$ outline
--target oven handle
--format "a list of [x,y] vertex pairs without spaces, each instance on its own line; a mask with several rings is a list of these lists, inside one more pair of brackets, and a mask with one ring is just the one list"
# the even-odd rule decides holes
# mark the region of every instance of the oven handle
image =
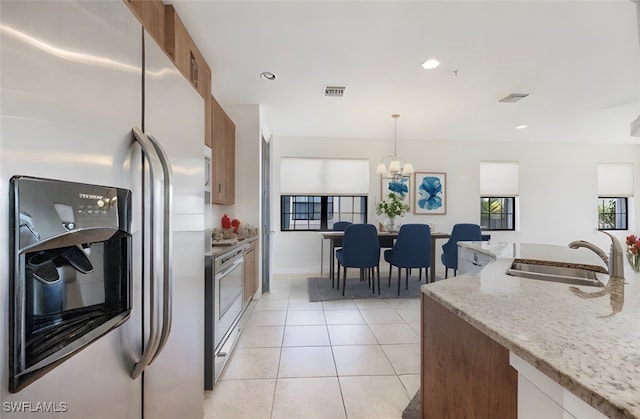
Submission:
[[172,322],[172,260],[171,255],[173,236],[171,225],[172,199],[173,190],[173,175],[169,159],[161,145],[150,133],[146,135],[155,149],[162,167],[163,175],[163,245],[163,285],[162,324],[163,324],[160,338],[160,342],[151,361],[152,362],[157,358],[164,348],[171,332]]
[[[157,155],[153,146],[142,131],[136,127],[133,128],[134,137],[140,146],[144,157],[149,164],[148,165],[150,180],[149,198],[151,203],[151,207],[149,211],[149,243],[150,263],[148,263],[149,273],[149,335],[148,340],[139,361],[135,364],[131,374],[131,379],[136,379],[150,363],[158,347],[160,341],[159,337],[160,321],[159,311],[158,291],[156,288],[157,282],[155,268],[156,251],[155,246],[155,196],[156,188],[155,183],[159,181],[156,177],[156,171],[161,165]],[[143,191],[143,196],[145,196],[146,191]]]
[[244,262],[244,258],[245,257],[241,256],[239,258],[235,260],[232,264],[222,271],[219,272],[215,274],[215,279],[218,280],[222,279],[224,277],[232,271],[239,265]]

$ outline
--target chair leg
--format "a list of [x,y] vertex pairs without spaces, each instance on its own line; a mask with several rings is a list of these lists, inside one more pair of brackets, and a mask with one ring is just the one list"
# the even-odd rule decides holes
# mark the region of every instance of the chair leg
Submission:
[[418,282],[421,282],[422,274],[422,268],[419,268],[419,277]]
[[345,265],[343,268],[343,297],[345,294],[346,285],[347,273],[347,268]]
[[405,272],[405,289],[408,290],[408,283],[409,273],[409,269],[407,268]]
[[446,267],[445,268],[445,279],[449,278],[448,277],[448,269],[450,268]]
[[[341,267],[339,262],[337,262],[337,268],[338,266],[337,273],[337,288],[335,289],[339,290],[340,289],[339,284],[340,286],[340,267]],[[332,285],[333,287],[333,284]]]
[[[332,288],[335,288],[335,282],[336,278],[335,271],[332,271],[331,274],[332,284]],[[336,259],[336,262],[338,269],[337,268],[338,273],[337,277],[339,278],[340,265],[338,261]]]
[[454,269],[454,277],[457,276],[457,269]]
[[376,286],[375,285],[375,274],[374,267],[370,267],[372,268],[369,268],[370,281],[372,290],[372,293],[375,293]]
[[380,296],[380,278],[379,265],[376,266],[377,276],[378,293]]
[[402,268],[398,267],[398,296],[400,295],[400,291],[401,277],[401,269]]
[[391,279],[392,271],[393,267],[390,262],[389,267],[389,273],[388,282],[388,286],[390,289]]

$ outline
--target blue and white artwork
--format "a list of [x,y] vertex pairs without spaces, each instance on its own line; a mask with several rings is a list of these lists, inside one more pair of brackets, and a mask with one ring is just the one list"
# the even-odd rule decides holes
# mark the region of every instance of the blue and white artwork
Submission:
[[388,177],[382,177],[381,180],[381,189],[380,200],[386,200],[390,193],[395,193],[401,195],[406,203],[411,206],[410,182],[410,178],[395,179]]
[[409,193],[408,186],[408,178],[401,178],[403,179],[395,180],[391,180],[388,184],[388,191],[393,192],[399,194],[403,196]]
[[415,172],[414,211],[415,214],[446,214],[445,190],[446,173],[422,173]]

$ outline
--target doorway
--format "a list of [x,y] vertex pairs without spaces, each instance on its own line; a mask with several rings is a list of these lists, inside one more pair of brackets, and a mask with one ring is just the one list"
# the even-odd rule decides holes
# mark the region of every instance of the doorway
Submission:
[[270,144],[262,135],[261,150],[262,167],[261,178],[261,209],[262,230],[262,270],[261,274],[262,280],[262,293],[270,291],[270,259],[271,237],[273,233],[271,229],[270,202]]

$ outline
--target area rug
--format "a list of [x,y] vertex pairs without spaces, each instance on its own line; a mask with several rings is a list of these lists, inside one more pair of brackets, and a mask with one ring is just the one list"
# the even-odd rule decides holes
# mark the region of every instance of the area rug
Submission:
[[402,415],[402,419],[418,419],[420,416],[420,390],[418,390],[413,398],[404,410]]
[[408,291],[405,287],[404,273],[403,272],[400,293],[399,297],[397,294],[397,273],[392,276],[391,287],[388,286],[388,276],[381,275],[380,281],[381,289],[379,295],[376,288],[375,295],[372,291],[367,282],[361,282],[358,277],[348,277],[344,297],[342,294],[342,289],[338,290],[332,287],[330,278],[324,277],[316,277],[308,278],[308,287],[309,301],[313,302],[346,299],[409,298],[420,298],[420,286],[425,284],[424,275],[421,282],[418,282],[418,276],[410,276]]

